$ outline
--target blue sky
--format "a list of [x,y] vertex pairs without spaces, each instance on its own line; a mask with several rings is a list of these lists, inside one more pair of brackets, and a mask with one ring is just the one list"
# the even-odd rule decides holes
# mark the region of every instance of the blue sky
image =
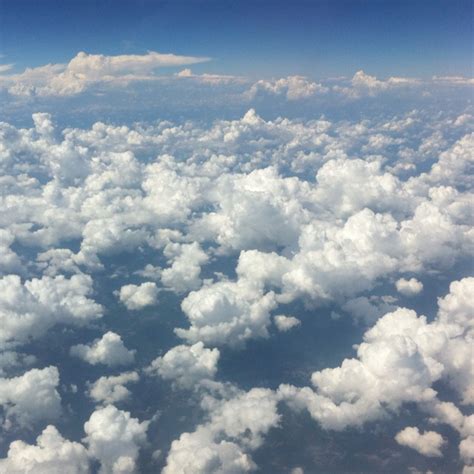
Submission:
[[0,1],[0,422],[0,473],[149,474],[233,474],[392,473],[472,474],[474,470],[474,383],[472,365],[474,295],[472,217],[474,157],[474,81],[471,70],[471,4],[464,1],[169,1]]
[[427,77],[434,75],[472,75],[472,3],[464,0],[402,1],[368,0],[306,1],[129,1],[62,1],[0,0],[0,52],[4,55],[2,62],[15,63],[17,69],[49,63],[66,62],[79,51],[106,54],[143,53],[149,50],[189,55],[212,56],[213,62],[194,67],[196,71],[214,72],[264,77],[292,74],[302,74],[317,77],[344,75],[351,76],[358,68],[379,76],[400,75]]

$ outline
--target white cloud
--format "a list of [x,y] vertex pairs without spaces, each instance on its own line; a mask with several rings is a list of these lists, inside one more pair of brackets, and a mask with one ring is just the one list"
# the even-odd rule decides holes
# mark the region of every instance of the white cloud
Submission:
[[26,342],[29,337],[36,338],[43,335],[47,330],[56,324],[64,324],[80,326],[102,316],[102,307],[88,297],[92,292],[92,279],[85,275],[75,275],[68,279],[63,276],[51,277],[44,276],[40,279],[34,278],[23,283],[18,275],[8,275],[0,279],[0,344],[14,344]]
[[155,282],[146,282],[139,285],[130,284],[120,287],[119,297],[120,301],[130,310],[139,310],[147,306],[156,304],[158,292]]
[[10,248],[15,239],[14,235],[8,230],[0,229],[0,275],[4,274],[13,273],[22,273],[23,267],[19,256]]
[[113,404],[129,399],[130,395],[130,391],[124,386],[127,384],[136,382],[139,380],[139,376],[137,372],[125,372],[115,376],[102,376],[93,383],[88,385],[88,394],[91,399],[98,403]]
[[295,327],[299,326],[302,323],[299,319],[292,316],[280,315],[276,315],[275,314],[274,319],[275,324],[280,332],[286,332]]
[[211,74],[207,73],[199,74],[195,74],[188,68],[186,68],[174,74],[175,77],[183,79],[189,79],[197,81],[206,84],[226,84],[236,82],[245,82],[244,78],[238,76],[217,74]]
[[208,423],[201,425],[192,433],[183,433],[178,440],[173,441],[163,474],[178,474],[182,472],[223,474],[230,472],[242,473],[255,470],[256,466],[247,452],[257,449],[263,443],[263,436],[273,427],[277,426],[280,418],[277,412],[277,400],[272,390],[255,388],[247,392],[236,392],[230,398],[220,399],[209,396],[203,397],[202,406],[209,412],[210,418]]
[[470,85],[470,86],[474,85],[474,78],[469,78],[461,76],[433,76],[432,81],[447,85],[463,85],[461,86]]
[[408,280],[404,278],[400,278],[402,279],[397,280],[395,284],[398,292],[406,296],[412,296],[420,293],[423,289],[423,284],[415,278],[412,278]]
[[469,463],[469,464],[474,463],[474,435],[471,435],[464,439],[460,442],[459,449],[460,455],[464,462]]
[[187,388],[192,388],[198,385],[202,380],[209,379],[213,379],[217,370],[217,366],[220,354],[218,349],[211,349],[205,348],[203,342],[198,342],[191,346],[180,345],[172,348],[165,355],[154,360],[147,370],[150,373],[155,373],[166,380],[172,380],[176,385]]
[[19,74],[0,76],[0,84],[7,87],[11,95],[65,96],[79,94],[89,87],[96,84],[112,84],[125,85],[134,81],[141,81],[154,80],[158,77],[153,72],[159,67],[176,67],[204,62],[210,59],[205,57],[183,56],[171,54],[164,54],[151,51],[142,55],[125,55],[109,56],[80,52],[66,64],[50,64],[34,68],[28,68],[23,72]]
[[183,433],[178,440],[173,441],[167,459],[167,463],[162,472],[164,474],[180,474],[184,473],[203,474],[215,474],[234,473],[239,474],[256,470],[256,465],[248,454],[244,453],[236,443],[224,440],[216,441],[213,436],[212,432],[205,428],[198,428],[194,433]]
[[62,437],[58,430],[53,426],[49,424],[37,438],[37,445],[30,445],[22,441],[18,440],[11,443],[6,458],[0,460],[0,472],[11,474],[23,474],[27,473],[44,474],[86,474],[90,472],[89,467],[89,458],[86,449],[80,444],[76,442],[72,442]]
[[385,80],[381,80],[364,72],[363,70],[358,70],[351,79],[351,87],[334,86],[334,91],[341,92],[351,98],[359,98],[365,96],[373,97],[385,91],[397,88],[418,86],[422,84],[421,80],[415,78],[399,77],[390,77]]
[[128,350],[125,346],[120,336],[114,332],[108,331],[99,339],[94,340],[91,345],[80,344],[71,347],[70,354],[76,357],[78,357],[92,365],[103,364],[110,366],[128,365],[134,361],[135,354],[136,350]]
[[259,80],[252,85],[249,90],[244,93],[244,97],[250,100],[254,99],[261,94],[266,94],[279,96],[283,95],[289,101],[306,99],[317,94],[324,94],[328,92],[328,88],[318,83],[309,80],[303,76],[288,76],[288,77],[275,80]]
[[[403,403],[416,402],[427,411],[433,411],[432,407],[437,405],[436,392],[432,387],[433,383],[442,378],[451,384],[466,404],[472,401],[473,386],[472,381],[472,320],[466,316],[472,314],[473,306],[469,295],[474,287],[474,277],[451,283],[449,295],[439,301],[439,312],[435,321],[429,324],[424,316],[418,317],[414,311],[402,308],[387,314],[365,333],[363,342],[357,346],[357,358],[345,359],[340,367],[314,372],[311,379],[316,391],[308,387],[300,388],[284,385],[279,388],[280,397],[296,409],[306,408],[314,419],[320,422],[323,427],[340,430],[351,425],[358,426],[381,417],[388,412],[398,409]],[[463,431],[459,421],[457,429]]]
[[417,451],[424,456],[433,457],[441,457],[442,455],[441,449],[445,441],[441,435],[433,431],[427,431],[421,434],[417,427],[407,427],[395,435],[395,439],[398,444],[409,447]]
[[0,378],[0,404],[3,408],[5,415],[5,420],[4,424],[7,428],[13,421],[23,426],[30,426],[31,424],[41,420],[52,420],[58,417],[61,411],[61,399],[57,389],[59,382],[59,373],[56,367],[51,366],[43,369],[32,369],[19,376],[11,378]]
[[136,460],[141,446],[145,444],[149,421],[141,422],[137,419],[131,417],[129,412],[119,410],[111,404],[93,412],[89,419],[84,426],[86,436],[83,440],[88,446],[89,454],[101,462],[100,474],[123,474],[136,472]]
[[203,282],[200,278],[201,266],[207,262],[209,258],[196,241],[191,244],[187,244],[169,243],[165,248],[164,254],[170,259],[171,267],[164,269],[161,273],[161,281],[167,287],[179,293],[185,292],[199,288]]
[[205,286],[197,291],[192,292],[182,301],[182,309],[192,325],[187,329],[175,328],[176,335],[193,343],[200,341],[215,345],[229,344],[235,346],[242,346],[247,339],[259,337],[267,337],[268,333],[267,328],[270,322],[270,312],[276,304],[273,292],[265,295],[245,284],[224,281]]

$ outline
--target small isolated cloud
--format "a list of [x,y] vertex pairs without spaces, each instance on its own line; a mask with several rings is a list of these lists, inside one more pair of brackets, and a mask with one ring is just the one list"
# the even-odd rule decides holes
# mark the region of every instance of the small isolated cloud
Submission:
[[136,350],[129,350],[125,347],[120,335],[110,331],[105,333],[101,339],[97,339],[90,345],[79,344],[71,347],[70,354],[87,362],[92,365],[103,364],[110,366],[128,365],[134,361],[135,354]]
[[303,76],[288,76],[288,77],[275,80],[260,80],[254,83],[244,95],[247,99],[251,100],[262,94],[278,96],[283,96],[290,101],[306,99],[317,94],[323,94],[329,91],[327,87],[312,81]]
[[158,291],[156,284],[153,282],[146,282],[140,285],[129,284],[121,287],[119,294],[120,301],[130,310],[138,310],[156,303],[157,299]]
[[154,360],[151,365],[147,370],[148,373],[155,373],[166,380],[171,380],[178,386],[186,388],[191,388],[203,380],[212,379],[217,371],[217,366],[220,355],[219,349],[211,349],[205,348],[203,342],[199,342],[191,346],[183,345],[177,346],[168,351],[165,355]]
[[441,457],[442,455],[441,448],[445,442],[442,436],[436,432],[432,431],[427,431],[421,434],[417,427],[407,427],[394,436],[398,444],[409,447],[417,451],[421,454],[428,457]]
[[89,384],[88,396],[96,402],[98,403],[113,404],[128,399],[130,395],[130,391],[126,388],[126,384],[137,382],[139,380],[139,376],[137,372],[125,372],[116,376],[103,376],[91,384]]
[[298,318],[291,316],[280,315],[276,315],[275,317],[274,315],[274,321],[277,328],[280,332],[286,332],[295,327],[300,326],[301,322]]
[[359,70],[353,76],[348,87],[334,86],[333,90],[341,93],[350,98],[356,99],[362,97],[374,97],[381,93],[386,91],[404,87],[410,87],[423,84],[421,80],[415,78],[399,77],[390,77],[386,80],[378,79],[377,77],[367,74],[363,70]]
[[408,279],[402,278],[396,281],[396,288],[398,292],[406,296],[412,296],[420,293],[423,289],[423,284],[415,278]]
[[24,72],[17,74],[0,76],[0,86],[6,87],[11,95],[29,96],[33,95],[44,96],[69,96],[79,94],[94,84],[106,84],[125,85],[131,82],[156,80],[157,76],[154,72],[157,68],[168,67],[176,67],[209,61],[211,58],[165,54],[151,51],[145,54],[107,56],[99,54],[91,54],[80,52],[66,64],[50,64],[34,68],[27,68]]
[[180,78],[190,79],[206,84],[225,84],[235,82],[243,82],[246,80],[243,78],[238,76],[217,74],[208,74],[210,73],[197,74],[193,73],[191,69],[185,68],[174,75],[175,77]]
[[170,243],[165,248],[165,255],[169,257],[170,267],[163,270],[161,274],[161,281],[167,287],[178,293],[182,293],[199,288],[203,282],[200,277],[201,269],[201,265],[205,264],[210,259],[204,251],[203,251],[198,243],[195,242],[191,244],[176,244]]
[[136,469],[136,462],[140,447],[144,445],[147,439],[146,434],[149,422],[145,421],[141,422],[136,418],[132,418],[129,412],[119,410],[111,404],[93,412],[89,419],[84,426],[86,436],[83,440],[89,447],[89,454],[100,461],[102,474],[119,474],[134,473]]

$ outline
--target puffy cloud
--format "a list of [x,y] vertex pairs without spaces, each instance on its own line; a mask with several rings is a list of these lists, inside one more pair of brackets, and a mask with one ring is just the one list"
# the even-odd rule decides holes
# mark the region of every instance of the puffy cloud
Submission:
[[130,391],[124,386],[127,384],[136,382],[139,380],[139,376],[137,372],[125,372],[115,376],[103,376],[91,384],[89,384],[88,394],[90,398],[99,403],[110,404],[114,404],[121,401],[127,400],[130,396]]
[[255,99],[260,93],[279,96],[283,95],[288,100],[302,100],[317,94],[323,94],[329,91],[327,87],[309,80],[303,76],[288,76],[288,77],[275,80],[260,80],[254,83],[249,90],[244,93],[244,96],[250,100]]
[[36,338],[42,335],[55,324],[84,325],[93,320],[102,316],[102,307],[88,297],[92,292],[92,280],[88,275],[75,275],[68,279],[63,276],[51,277],[44,276],[40,279],[34,278],[23,283],[18,275],[8,275],[0,279],[0,344],[14,344],[26,342],[30,337]]
[[442,455],[441,449],[445,441],[441,435],[433,431],[427,431],[421,434],[417,427],[407,427],[395,435],[395,439],[398,444],[409,447],[417,451],[424,456],[433,457],[441,457]]
[[93,412],[89,419],[84,426],[86,436],[83,441],[88,445],[88,451],[91,456],[99,460],[101,464],[100,474],[119,474],[132,473],[136,471],[136,461],[140,448],[146,441],[146,433],[150,422],[146,421],[141,422],[137,419],[131,417],[129,412],[119,410],[111,404]]
[[474,159],[472,155],[472,150],[474,146],[474,133],[470,133],[465,135],[454,143],[451,147],[441,152],[437,161],[433,165],[429,173],[426,178],[431,182],[454,186],[469,186],[470,182],[470,177],[474,171]]
[[423,289],[423,284],[415,278],[412,278],[408,280],[404,278],[400,278],[402,279],[397,280],[395,284],[398,292],[406,296],[412,296],[420,293]]
[[57,418],[61,411],[61,397],[56,389],[59,383],[59,373],[56,367],[51,366],[43,369],[32,369],[17,377],[9,378],[0,378],[0,405],[3,407],[5,415],[5,426],[9,426],[12,422],[16,422],[21,425],[26,426],[41,420],[51,420]]
[[274,319],[275,324],[280,332],[286,332],[295,327],[299,326],[302,323],[299,319],[292,316],[280,315],[276,315],[275,314]]
[[110,366],[128,365],[134,361],[135,354],[136,350],[128,350],[125,346],[120,336],[114,332],[108,331],[99,339],[94,340],[91,345],[79,344],[71,347],[70,354],[76,357],[78,357],[92,365],[103,364]]
[[0,459],[0,471],[5,473],[14,474],[23,474],[27,473],[44,474],[85,474],[89,473],[89,459],[88,454],[84,446],[79,443],[70,441],[62,437],[58,430],[53,426],[49,424],[37,438],[37,445],[31,445],[19,440],[11,442],[6,459]]
[[191,388],[206,379],[212,379],[217,371],[217,366],[220,354],[218,349],[211,349],[205,348],[203,342],[198,342],[191,346],[181,345],[171,348],[165,355],[154,360],[151,365],[147,370],[150,373],[156,373],[165,380],[172,380],[176,385],[187,388]]
[[397,77],[390,77],[385,80],[381,80],[364,72],[363,70],[359,70],[352,76],[350,87],[345,87],[335,86],[334,90],[341,92],[351,98],[358,98],[366,96],[373,97],[383,92],[397,88],[414,86],[422,84],[420,80],[415,78]]
[[274,294],[270,292],[264,295],[259,291],[245,284],[224,281],[212,284],[208,286],[204,286],[199,290],[191,292],[182,302],[182,309],[192,325],[187,329],[175,329],[176,334],[190,342],[202,342],[216,345],[229,344],[235,346],[241,346],[247,339],[259,337],[267,337],[268,333],[267,328],[270,322],[270,312],[276,304]]
[[206,474],[243,473],[256,470],[256,465],[248,454],[244,453],[236,443],[223,440],[215,442],[212,432],[205,428],[201,428],[192,433],[183,433],[178,440],[173,441],[171,447],[170,452],[167,458],[167,464],[163,470],[163,474],[183,474],[181,473]]
[[278,425],[280,417],[277,413],[277,399],[271,390],[255,388],[247,392],[238,392],[229,398],[219,399],[212,396],[205,396],[201,405],[210,413],[210,419],[208,423],[201,425],[192,433],[183,433],[178,440],[173,441],[163,473],[167,474],[190,473],[217,473],[222,474],[230,472],[242,473],[256,470],[256,465],[246,451],[256,449],[263,443],[263,436],[273,427]]
[[134,81],[156,80],[154,70],[161,67],[174,67],[203,62],[210,58],[164,54],[151,51],[142,55],[125,55],[109,56],[80,52],[66,64],[51,64],[34,68],[27,68],[23,73],[11,75],[0,76],[0,84],[8,87],[9,94],[18,95],[59,96],[68,96],[78,94],[94,84],[114,84],[125,85]]
[[460,455],[463,460],[468,463],[474,463],[474,435],[471,435],[464,439],[460,442],[459,449]]
[[120,287],[119,297],[120,301],[130,310],[139,310],[147,306],[153,305],[156,303],[157,299],[158,290],[154,282],[146,282],[139,285],[135,285],[131,284]]
[[[218,182],[216,188],[210,197],[216,204],[218,211],[208,213],[195,223],[193,229],[197,237],[215,240],[224,248],[237,250],[257,248],[262,249],[272,249],[276,247],[294,245],[298,235],[300,225],[306,218],[304,210],[298,198],[303,198],[306,186],[294,178],[281,178],[274,167],[270,167],[262,170],[256,170],[248,174],[223,176]],[[277,233],[272,229],[278,229]]]
[[[376,324],[365,333],[363,342],[357,346],[357,358],[345,359],[340,367],[314,372],[311,379],[316,391],[308,387],[300,388],[284,385],[279,388],[280,397],[296,409],[308,409],[312,417],[327,428],[342,429],[350,425],[358,426],[382,416],[388,411],[394,411],[404,403],[416,402],[427,411],[433,410],[433,405],[437,407],[436,392],[432,387],[433,383],[442,378],[449,382],[467,404],[472,398],[472,365],[471,361],[472,323],[466,314],[472,314],[473,306],[468,296],[474,288],[474,278],[466,278],[451,284],[449,294],[439,301],[439,311],[436,320],[428,324],[424,316],[418,317],[414,311],[402,308],[387,314],[378,320]],[[451,420],[460,414],[447,407],[438,411],[445,420]],[[463,421],[458,421],[454,424],[462,432]]]
[[201,266],[207,262],[209,258],[196,241],[191,244],[182,244],[170,243],[165,248],[165,255],[169,258],[172,263],[170,267],[165,269],[161,273],[161,281],[167,287],[179,293],[186,292],[200,287],[202,282],[200,278]]

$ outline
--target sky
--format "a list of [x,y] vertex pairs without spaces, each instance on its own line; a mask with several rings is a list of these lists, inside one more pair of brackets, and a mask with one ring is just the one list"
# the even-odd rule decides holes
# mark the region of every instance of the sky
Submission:
[[473,271],[474,78],[472,74],[472,14],[469,2],[410,1],[244,2],[0,1],[0,474],[359,474],[474,474]]
[[298,74],[327,77],[352,74],[359,68],[382,77],[398,74],[422,77],[437,75],[470,75],[472,71],[472,2],[461,0],[433,0],[387,1],[383,0],[249,1],[123,1],[61,1],[1,0],[0,5],[0,52],[18,68],[66,61],[79,51],[112,55],[131,53],[142,54],[149,50],[187,55],[210,56],[213,60],[204,68],[209,72],[269,77],[277,75]]

